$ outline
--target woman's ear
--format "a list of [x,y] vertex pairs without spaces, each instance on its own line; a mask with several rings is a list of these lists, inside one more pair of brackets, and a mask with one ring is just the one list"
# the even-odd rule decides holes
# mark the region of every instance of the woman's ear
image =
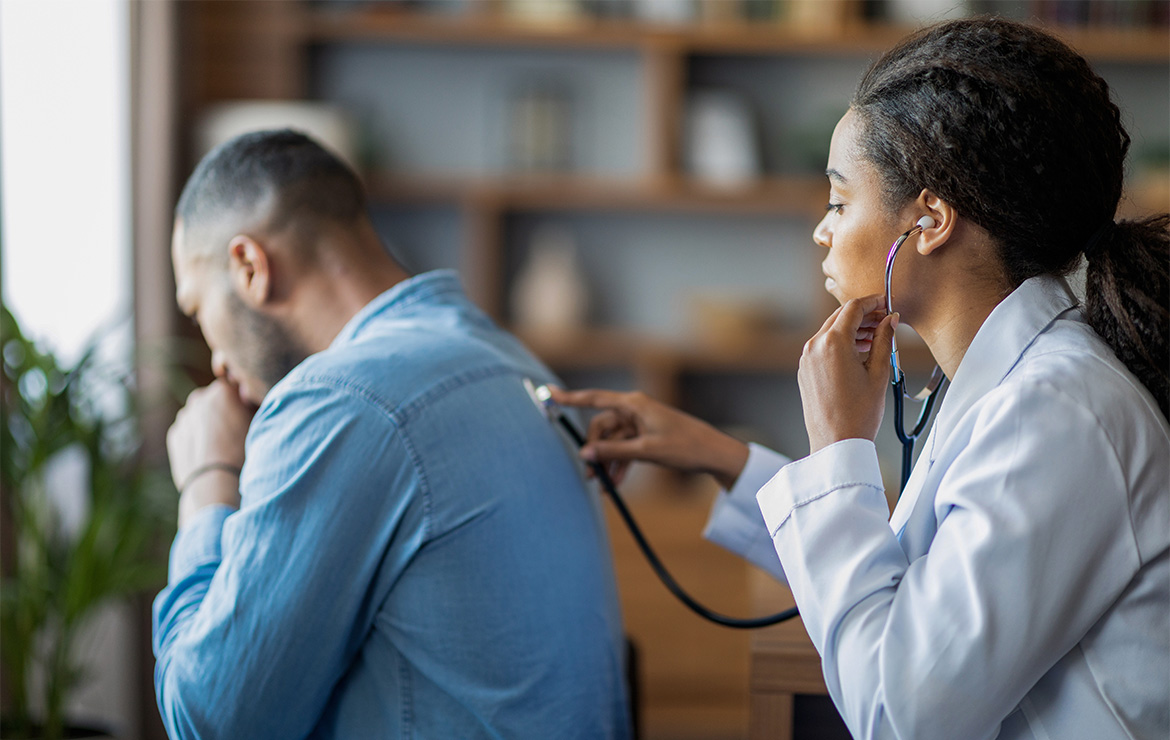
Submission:
[[241,234],[233,237],[229,243],[229,274],[233,287],[246,305],[254,309],[259,309],[269,301],[272,289],[271,265],[268,252],[262,244],[250,236]]
[[916,250],[923,255],[928,255],[948,242],[956,228],[958,213],[951,205],[928,190],[923,190],[912,206],[915,220],[927,216],[933,221],[933,225],[924,228],[916,242]]

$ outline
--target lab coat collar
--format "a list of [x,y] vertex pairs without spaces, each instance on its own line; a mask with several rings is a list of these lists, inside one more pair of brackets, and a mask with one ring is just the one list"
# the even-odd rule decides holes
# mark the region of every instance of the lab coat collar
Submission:
[[1079,303],[1064,279],[1049,275],[1041,275],[1027,280],[998,304],[981,326],[959,365],[940,407],[931,438],[930,457],[932,462],[955,426],[973,404],[1002,382],[1036,339],[1061,315],[1077,308]]

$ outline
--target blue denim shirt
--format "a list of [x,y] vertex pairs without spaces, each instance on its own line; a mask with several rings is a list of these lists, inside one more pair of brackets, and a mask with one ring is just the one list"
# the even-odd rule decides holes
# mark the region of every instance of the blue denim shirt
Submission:
[[625,738],[630,732],[623,676],[622,630],[611,561],[597,500],[584,489],[574,457],[527,396],[520,379],[552,380],[548,370],[469,302],[450,271],[419,275],[380,295],[350,321],[328,349],[307,359],[271,390],[250,426],[240,487],[242,508],[208,507],[180,531],[172,547],[168,586],[154,601],[155,685],[162,716],[171,737],[278,738]]

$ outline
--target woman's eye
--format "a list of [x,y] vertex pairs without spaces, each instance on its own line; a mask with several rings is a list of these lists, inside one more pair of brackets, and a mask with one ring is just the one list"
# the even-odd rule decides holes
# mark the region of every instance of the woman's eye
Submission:
[[829,203],[826,207],[826,212],[835,212],[838,214],[842,213],[844,207],[844,203]]

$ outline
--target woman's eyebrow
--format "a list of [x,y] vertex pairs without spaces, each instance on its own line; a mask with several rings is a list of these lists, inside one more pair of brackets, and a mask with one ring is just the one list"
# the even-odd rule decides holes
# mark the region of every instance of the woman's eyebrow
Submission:
[[837,170],[832,168],[830,168],[825,171],[825,175],[831,180],[833,180],[841,184],[846,184],[848,179]]

